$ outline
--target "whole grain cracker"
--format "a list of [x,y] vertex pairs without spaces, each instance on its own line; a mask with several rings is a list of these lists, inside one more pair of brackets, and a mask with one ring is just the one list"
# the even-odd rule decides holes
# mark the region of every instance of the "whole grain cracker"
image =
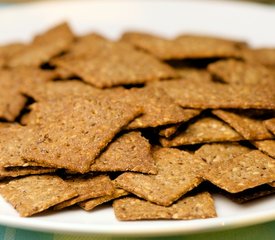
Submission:
[[155,165],[155,162],[151,154],[151,146],[148,141],[148,140],[141,136],[141,132],[131,132],[123,135],[110,144],[107,148],[95,161],[90,168],[91,171],[130,171],[148,173],[153,174],[157,174],[157,169]]
[[91,199],[78,203],[79,206],[86,211],[90,211],[96,207],[102,204],[118,198],[125,196],[129,194],[128,192],[122,189],[118,188],[116,188],[114,193],[112,195],[108,195],[96,198]]
[[98,155],[121,129],[137,116],[141,113],[141,108],[111,99],[104,97],[88,98],[90,99],[73,97],[73,98],[68,97],[53,101],[37,103],[36,107],[37,115],[37,124],[40,124],[37,132],[33,135],[32,143],[26,145],[21,156],[27,160],[49,165],[64,168],[73,171],[84,173],[89,171],[90,166]]
[[207,66],[208,71],[216,77],[227,83],[232,84],[263,84],[263,87],[269,86],[275,88],[275,75],[267,68],[261,65],[243,62],[231,59],[229,60],[222,60],[211,64]]
[[252,145],[253,144],[261,151],[265,153],[271,157],[275,158],[275,140],[264,140],[262,141],[252,141]]
[[269,119],[265,121],[264,122],[264,123],[267,129],[272,133],[273,133],[274,136],[275,134],[275,118],[271,118],[273,119]]
[[204,143],[215,142],[238,141],[244,139],[240,135],[225,123],[217,119],[210,117],[206,117],[199,119],[195,122],[187,126],[187,128],[173,138],[172,139],[160,138],[160,143],[161,141],[162,146],[166,147],[186,145],[193,144]]
[[138,173],[124,173],[122,174],[114,180],[117,186],[140,197],[163,206],[169,206],[187,192],[191,190],[199,184],[201,183],[202,179],[200,173],[205,167],[206,165],[202,160],[184,151],[182,151],[177,149],[162,148],[153,150],[153,156],[155,159],[158,172],[156,175],[146,175]]
[[275,109],[275,98],[274,89],[265,87],[259,88],[254,85],[235,85],[224,84],[213,82],[202,82],[188,81],[184,79],[178,79],[180,80],[161,81],[154,83],[165,90],[169,96],[175,100],[178,104],[185,108],[191,108],[206,109],[211,108],[215,109],[220,108],[225,108],[248,109],[252,108],[257,109]]
[[1,195],[18,211],[21,216],[26,217],[31,216],[37,213],[44,211],[52,206],[69,199],[77,196],[76,191],[60,178],[56,176],[48,175],[37,175],[35,176],[30,176],[14,180],[3,186],[0,190]]
[[248,153],[243,154],[229,160],[215,163],[210,166],[204,173],[204,178],[212,183],[217,186],[231,193],[235,193],[264,184],[269,183],[275,180],[275,160],[257,150],[253,150]]
[[53,57],[59,54],[68,49],[70,45],[74,40],[74,36],[67,23],[63,23],[54,27],[42,34],[35,37],[32,43],[24,48],[24,49],[13,55],[9,60],[7,64],[11,67],[24,66],[38,66],[49,61]]
[[239,50],[241,43],[236,41],[231,40],[227,40],[216,37],[207,36],[191,35],[181,35],[174,39],[167,39],[145,33],[131,32],[127,32],[129,33],[124,33],[121,40],[130,43],[139,48],[146,51],[159,58],[164,60],[175,59],[209,58],[232,57],[239,57],[241,54]]
[[120,199],[114,201],[113,206],[115,213],[116,217],[120,220],[125,221],[133,220],[166,219],[184,219],[184,220],[216,217],[217,215],[215,209],[214,202],[210,194],[206,192],[204,192],[196,195],[192,196],[185,197],[179,200],[175,203],[168,207],[160,206],[147,201],[132,197],[128,197]]
[[237,143],[214,143],[210,144],[205,144],[198,149],[195,153],[195,156],[197,156],[201,158],[208,164],[215,164],[215,163],[229,160],[245,153],[247,153],[251,151],[251,149],[247,147],[241,145]]
[[108,195],[112,195],[114,192],[114,187],[111,180],[110,179],[107,175],[98,175],[100,176],[74,177],[64,181],[79,194],[75,197],[60,203],[54,206],[54,210],[60,210],[91,198],[95,198]]
[[236,111],[215,110],[211,112],[227,123],[247,140],[260,140],[273,138],[272,134],[267,130],[264,124],[262,119],[258,119],[253,117],[249,115],[249,113],[237,111]]
[[55,60],[54,64],[58,66],[69,70],[73,73],[80,77],[85,81],[99,88],[105,88],[119,85],[140,84],[157,80],[172,78],[177,76],[176,72],[171,67],[149,55],[138,51],[126,44],[118,43],[109,43],[109,45],[99,48],[99,51],[92,52],[88,55],[77,57],[73,57],[57,59]]

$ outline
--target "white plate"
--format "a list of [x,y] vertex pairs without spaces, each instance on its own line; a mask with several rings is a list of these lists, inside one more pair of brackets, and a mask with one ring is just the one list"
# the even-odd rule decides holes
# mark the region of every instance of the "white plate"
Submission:
[[[232,37],[246,40],[256,47],[264,45],[275,46],[275,31],[273,30],[275,21],[275,8],[262,6],[254,4],[247,4],[235,2],[211,1],[120,1],[101,1],[83,1],[49,2],[30,4],[24,6],[0,9],[0,42],[4,43],[13,40],[29,40],[33,34],[42,30],[62,20],[68,20],[78,34],[90,31],[98,31],[110,37],[115,38],[122,32],[128,29],[137,29],[151,31],[169,36],[184,32],[206,33]],[[125,235],[152,235],[175,234],[185,234],[239,227],[255,224],[275,219],[275,195],[244,205],[238,205],[221,196],[215,196],[217,210],[219,217],[212,219],[184,221],[152,221],[118,222],[115,218],[111,208],[99,208],[89,213],[76,209],[28,218],[20,218],[14,209],[0,197],[0,223],[5,225],[29,229],[56,232]]]

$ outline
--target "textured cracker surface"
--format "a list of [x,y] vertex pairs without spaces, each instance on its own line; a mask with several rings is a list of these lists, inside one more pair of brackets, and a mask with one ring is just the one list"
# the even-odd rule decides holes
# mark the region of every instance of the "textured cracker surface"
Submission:
[[90,211],[96,207],[102,204],[118,198],[124,196],[128,195],[129,193],[126,191],[122,189],[116,188],[114,193],[112,195],[108,195],[92,199],[90,199],[86,201],[84,201],[78,204],[81,208],[87,211]]
[[40,176],[30,176],[16,180],[11,181],[0,189],[1,195],[18,211],[20,215],[25,217],[30,216],[43,211],[51,207],[52,206],[76,196],[77,194],[73,188],[72,188],[65,182],[60,178],[56,176],[46,175],[42,175]]
[[259,48],[257,49],[245,49],[247,50],[243,52],[243,58],[248,62],[254,62],[265,65],[265,66],[270,67],[274,67],[275,65],[275,48]]
[[54,206],[54,210],[59,210],[69,206],[71,206],[79,202],[84,201],[91,198],[95,198],[107,195],[111,195],[113,194],[115,189],[114,188],[112,183],[110,179],[107,175],[99,175],[99,176],[92,177],[94,176],[88,177],[74,177],[64,181],[72,188],[77,192],[78,196],[60,203]]
[[245,114],[240,113],[232,111],[216,110],[215,110],[211,112],[221,119],[226,122],[247,140],[257,140],[268,139],[273,138],[272,134],[267,130],[262,120],[254,118]]
[[234,41],[230,41],[219,38],[211,37],[207,36],[185,35],[180,36],[175,39],[166,39],[155,36],[150,34],[133,32],[129,32],[122,35],[122,40],[130,43],[137,47],[142,49],[161,59],[167,60],[172,59],[180,59],[203,58],[226,57],[236,57],[240,55],[238,47],[239,43]]
[[158,219],[200,219],[216,217],[216,213],[213,200],[210,194],[206,192],[195,195],[183,198],[179,200],[175,203],[168,207],[160,206],[147,201],[132,197],[128,197],[114,201],[113,205],[116,217],[120,220],[126,221],[133,220]]
[[195,155],[201,158],[206,162],[209,164],[215,164],[215,163],[229,160],[245,153],[247,153],[251,151],[252,150],[247,147],[243,146],[237,143],[214,143],[210,144],[205,144],[198,149],[195,153]]
[[268,130],[273,133],[274,136],[275,134],[275,118],[271,118],[273,119],[269,119],[264,122],[265,125]]
[[141,136],[140,132],[131,132],[123,135],[110,144],[106,149],[95,161],[90,168],[91,171],[130,171],[157,174],[157,169],[155,165],[155,161],[152,156],[151,151],[151,146],[148,141],[148,140]]
[[229,160],[215,163],[211,165],[208,170],[204,172],[204,179],[211,181],[215,185],[229,192],[234,193],[240,192],[244,190],[258,186],[267,183],[273,182],[275,179],[275,159],[271,158],[257,150],[250,151],[251,152],[237,156],[237,157]]
[[158,168],[158,173],[155,175],[146,175],[138,173],[124,173],[115,179],[115,184],[123,189],[149,201],[156,203],[160,205],[168,206],[178,199],[187,192],[191,190],[195,187],[202,181],[200,173],[205,167],[206,165],[202,160],[184,151],[174,149],[163,148],[154,150],[153,155],[156,161],[156,165]]
[[234,130],[225,123],[217,119],[208,117],[203,118],[199,119],[195,122],[190,124],[187,128],[173,138],[172,139],[160,138],[161,144],[165,147],[177,146],[193,144],[201,143],[216,142],[237,141],[243,138]]
[[55,65],[68,69],[88,83],[100,88],[110,87],[120,85],[139,84],[162,79],[172,78],[177,76],[177,73],[169,66],[153,57],[148,54],[138,51],[126,44],[118,43],[110,43],[107,45],[100,46],[98,51],[92,51],[87,55],[79,57],[72,57],[60,59],[55,61]]
[[15,54],[24,49],[25,45],[22,43],[9,43],[11,44],[1,45],[0,48],[0,67],[4,67],[7,63],[10,58]]
[[28,160],[51,165],[69,170],[83,173],[89,171],[90,166],[100,152],[113,138],[120,130],[138,115],[141,113],[140,108],[106,98],[95,98],[63,98],[55,101],[41,102],[36,105],[37,117],[44,116],[36,121],[41,125],[38,132],[33,135],[32,144],[27,144],[22,153],[22,157]]
[[261,151],[274,158],[275,158],[275,140],[264,140],[262,141],[253,141],[252,143]]
[[67,49],[74,40],[74,36],[69,27],[66,23],[63,23],[34,38],[33,42],[22,50],[15,54],[9,59],[8,64],[10,67],[23,66],[38,66],[49,61],[51,57],[53,57],[61,53]]

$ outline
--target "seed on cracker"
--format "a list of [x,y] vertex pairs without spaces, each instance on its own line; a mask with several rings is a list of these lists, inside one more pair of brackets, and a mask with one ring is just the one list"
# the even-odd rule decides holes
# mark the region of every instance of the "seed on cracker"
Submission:
[[243,139],[239,134],[225,123],[217,119],[210,117],[206,117],[199,119],[195,122],[187,126],[187,128],[173,138],[172,139],[160,138],[160,143],[161,141],[162,146],[166,147],[186,145],[193,144],[203,143],[216,142],[237,141]]
[[100,46],[99,51],[92,52],[88,55],[77,57],[72,57],[57,59],[55,60],[54,64],[58,66],[69,70],[73,73],[81,78],[86,82],[91,84],[99,88],[105,88],[119,85],[140,84],[157,80],[173,78],[177,76],[176,72],[171,67],[147,54],[136,50],[127,44],[117,43],[110,43],[106,46]]
[[229,59],[231,60],[223,60],[210,64],[207,68],[216,78],[220,79],[225,82],[231,84],[264,84],[264,86],[271,86],[275,87],[275,77],[272,72],[267,68],[261,65],[255,64],[243,63],[245,62]]
[[9,67],[24,66],[38,66],[47,62],[53,57],[59,54],[68,49],[68,48],[73,41],[74,40],[74,36],[66,22],[55,27],[40,35],[36,36],[31,44],[27,46],[22,50],[12,56],[8,62]]
[[212,183],[217,186],[229,192],[234,193],[240,192],[245,190],[251,188],[264,184],[269,183],[275,180],[275,160],[257,150],[252,151],[238,156],[232,159],[225,161],[215,163],[210,166],[208,170],[204,172],[204,178]]
[[261,151],[265,153],[271,157],[275,158],[275,140],[263,140],[261,141],[252,141],[252,145],[253,144]]
[[113,206],[115,213],[116,217],[120,220],[125,221],[133,220],[166,219],[185,219],[183,220],[217,217],[216,213],[213,199],[209,193],[204,192],[193,196],[184,197],[179,200],[175,203],[168,207],[160,206],[150,202],[136,198],[132,197],[127,197],[120,199],[114,201]]
[[68,207],[91,198],[97,198],[102,196],[111,195],[114,193],[114,187],[110,179],[107,175],[98,175],[100,176],[74,177],[64,181],[72,188],[77,192],[78,196],[60,203],[54,206],[54,210],[60,210],[66,207]]
[[249,140],[257,140],[268,139],[273,138],[272,134],[268,131],[263,123],[262,119],[258,119],[255,117],[248,115],[250,114],[245,112],[231,111],[219,110],[215,110],[211,112],[221,119],[226,122],[234,129],[246,139]]
[[275,134],[275,118],[271,118],[273,119],[269,119],[265,121],[264,122],[264,123],[267,129],[272,133],[273,133],[274,136]]
[[104,196],[91,199],[78,203],[79,206],[83,209],[87,211],[90,211],[96,207],[105,203],[129,194],[128,192],[122,189],[118,188],[116,188],[113,194]]
[[158,172],[156,175],[146,175],[138,173],[124,173],[114,180],[116,185],[127,191],[147,200],[164,206],[168,206],[178,199],[187,192],[191,190],[199,184],[201,183],[202,179],[200,173],[206,165],[202,160],[184,151],[182,151],[177,149],[162,148],[153,150],[153,156],[155,159]]
[[95,161],[90,168],[91,171],[130,171],[148,173],[153,174],[157,174],[157,169],[155,165],[155,162],[151,154],[151,146],[148,141],[148,140],[141,136],[140,132],[131,132],[123,135],[110,144],[107,148]]
[[0,192],[3,197],[18,211],[21,216],[26,217],[31,216],[35,214],[43,211],[57,204],[77,196],[77,192],[67,183],[60,178],[56,176],[48,175],[37,175],[35,176],[30,176],[18,179],[11,181],[7,184],[0,188]]
[[174,39],[167,39],[145,33],[131,32],[127,32],[129,33],[124,33],[121,40],[128,42],[139,48],[144,50],[159,58],[164,60],[175,59],[182,59],[205,58],[235,57],[240,57],[239,48],[242,43],[235,41],[227,40],[216,37],[193,35],[181,35]]
[[73,97],[74,98],[67,97],[55,101],[41,102],[36,105],[37,116],[41,116],[41,119],[38,119],[39,126],[36,133],[32,137],[32,143],[26,144],[21,157],[27,160],[36,162],[83,173],[89,171],[90,166],[98,155],[121,129],[137,116],[141,113],[141,108],[104,97],[88,98],[90,99]]
[[204,160],[207,164],[214,164],[218,162],[226,161],[234,158],[245,153],[247,153],[251,151],[251,149],[247,147],[241,145],[237,143],[213,143],[211,144],[205,144],[198,149],[195,153],[195,156],[197,156]]

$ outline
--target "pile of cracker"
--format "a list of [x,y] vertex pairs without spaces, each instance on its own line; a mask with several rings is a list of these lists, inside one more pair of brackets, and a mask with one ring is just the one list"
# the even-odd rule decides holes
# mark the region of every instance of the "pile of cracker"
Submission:
[[118,41],[112,41],[96,33],[91,33],[84,36],[76,36],[65,22],[34,37],[31,43],[13,43],[0,46],[0,195],[15,208],[21,216],[26,217],[46,211],[57,211],[75,205],[89,212],[104,202],[108,208],[112,204],[116,217],[120,220],[213,218],[217,216],[212,194],[222,194],[238,202],[244,202],[274,193],[275,169],[275,48],[252,48],[245,42],[217,37],[184,34],[171,39],[145,33],[131,32],[124,33]]

